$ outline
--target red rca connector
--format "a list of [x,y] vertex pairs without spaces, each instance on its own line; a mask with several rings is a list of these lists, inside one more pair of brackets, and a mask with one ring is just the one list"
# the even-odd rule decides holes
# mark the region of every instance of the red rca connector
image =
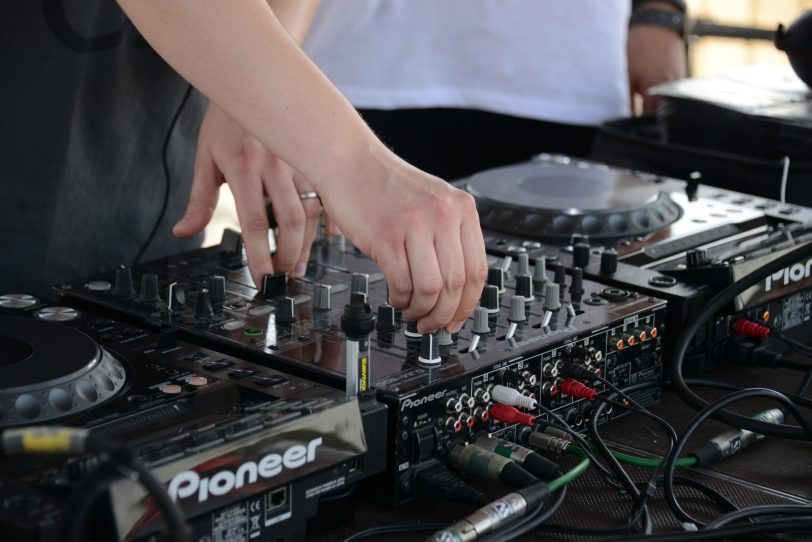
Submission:
[[758,337],[765,338],[769,336],[771,331],[769,327],[748,320],[740,319],[734,323],[734,332],[737,334],[752,337]]
[[560,388],[561,393],[576,398],[582,398],[594,401],[597,394],[596,390],[574,379],[568,378],[561,383]]
[[491,406],[490,413],[491,418],[505,423],[510,425],[515,424],[520,424],[532,427],[535,421],[535,415],[523,413],[513,407],[499,403],[496,403]]

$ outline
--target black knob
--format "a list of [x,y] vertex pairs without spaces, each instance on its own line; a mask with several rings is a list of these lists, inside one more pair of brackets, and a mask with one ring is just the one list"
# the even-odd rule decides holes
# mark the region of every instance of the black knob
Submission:
[[566,274],[565,269],[562,263],[558,262],[554,262],[547,267],[553,267],[554,271],[554,282],[559,285],[561,293],[563,292],[566,286]]
[[687,267],[691,269],[699,268],[708,266],[711,262],[707,251],[702,249],[693,249],[686,252]]
[[114,289],[114,294],[123,297],[128,297],[135,294],[131,269],[121,264],[116,270],[115,274]]
[[294,319],[294,300],[290,297],[284,297],[278,304],[276,316],[276,321],[283,324],[292,323]]
[[341,318],[341,328],[348,339],[356,341],[366,339],[375,327],[375,317],[372,313],[371,307],[366,303],[364,294],[357,293],[350,296],[350,303],[345,305],[343,314]]
[[480,305],[488,310],[489,313],[495,313],[499,311],[500,300],[499,297],[498,286],[487,284],[484,288],[480,300]]
[[209,288],[212,303],[223,303],[226,299],[226,281],[224,276],[218,275],[212,275],[207,280],[208,290]]
[[532,278],[528,273],[523,275],[518,275],[516,279],[516,287],[515,289],[516,295],[523,297],[526,303],[534,301]]
[[181,310],[186,306],[186,300],[185,289],[183,285],[176,282],[169,284],[167,295],[167,307],[169,311],[173,312]]
[[505,288],[504,283],[504,271],[499,267],[490,267],[488,271],[487,284],[497,286],[499,293],[504,292]]
[[405,335],[409,338],[418,338],[423,335],[418,331],[417,321],[409,321],[406,326]]
[[152,273],[148,273],[141,276],[141,286],[139,300],[144,303],[155,303],[160,302],[158,277],[157,274]]
[[579,267],[572,268],[572,273],[570,289],[570,293],[572,297],[579,297],[584,293],[583,284],[583,269]]
[[395,314],[395,309],[388,304],[378,305],[377,312],[377,318],[376,329],[379,331],[393,331],[396,329]]
[[428,364],[439,364],[442,360],[439,351],[439,343],[436,334],[427,333],[422,336],[421,343],[421,351],[418,359],[421,363]]
[[209,289],[203,288],[197,294],[195,305],[195,316],[199,319],[205,319],[211,317],[213,313],[213,311]]
[[617,252],[613,249],[606,249],[601,255],[600,270],[600,274],[606,276],[613,276],[617,270],[618,260]]
[[578,242],[573,245],[573,266],[582,268],[588,266],[590,262],[590,248],[589,244],[582,242]]
[[264,299],[269,300],[271,299],[285,296],[287,290],[286,286],[287,280],[287,275],[281,272],[270,274],[263,275],[262,288],[262,295]]

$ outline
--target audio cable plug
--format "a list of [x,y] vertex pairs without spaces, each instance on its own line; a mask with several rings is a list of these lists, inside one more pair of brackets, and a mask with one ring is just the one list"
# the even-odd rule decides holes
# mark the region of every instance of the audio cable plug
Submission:
[[498,481],[515,488],[524,488],[537,483],[538,479],[522,467],[512,460],[475,445],[467,445],[458,441],[449,453],[449,461],[452,466],[467,474],[487,479]]
[[495,420],[502,422],[509,425],[519,424],[533,427],[535,423],[535,416],[531,414],[523,413],[513,407],[499,403],[494,403],[490,409],[490,417]]
[[769,336],[772,330],[767,326],[745,319],[738,319],[733,326],[733,331],[738,335],[753,337],[765,338]]
[[571,378],[592,383],[595,379],[596,375],[585,366],[578,363],[570,362],[565,362],[559,373],[566,378]]
[[568,440],[548,434],[536,431],[532,431],[527,437],[527,441],[529,445],[536,449],[553,453],[557,455],[563,454],[572,444],[572,442]]
[[475,443],[476,445],[514,461],[538,478],[548,480],[561,475],[562,470],[560,465],[533,451],[518,444],[505,440],[484,435],[476,439]]
[[472,542],[498,530],[526,515],[530,511],[537,510],[549,497],[551,492],[547,484],[539,483],[530,487],[511,493],[492,502],[452,525],[428,537],[427,542],[445,542],[451,540],[462,542]]
[[537,407],[537,401],[531,397],[524,395],[516,389],[497,384],[490,390],[491,394],[492,400],[497,403],[529,409],[533,409]]
[[416,489],[420,496],[460,502],[464,502],[479,506],[487,503],[488,499],[482,492],[466,483],[439,462],[430,467],[419,471],[416,476]]
[[597,394],[596,390],[572,378],[567,378],[562,381],[559,387],[560,392],[571,397],[581,399],[586,399],[590,401],[595,401]]
[[[764,439],[764,435],[741,429],[730,429],[719,434],[709,440],[689,455],[697,459],[696,467],[704,467],[735,454],[747,447]],[[777,424],[781,424],[784,420],[784,414],[780,409],[774,408],[755,414],[752,418],[761,421]]]
[[726,341],[723,351],[726,358],[731,359],[738,363],[749,365],[757,365],[775,368],[781,366],[784,360],[782,354],[766,347],[758,344],[752,340],[742,337]]

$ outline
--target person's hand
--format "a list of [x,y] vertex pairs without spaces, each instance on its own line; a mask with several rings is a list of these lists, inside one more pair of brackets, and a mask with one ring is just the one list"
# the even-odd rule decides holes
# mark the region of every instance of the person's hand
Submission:
[[643,97],[643,113],[650,113],[656,110],[656,97],[647,95],[646,92],[649,88],[658,84],[686,77],[687,65],[685,45],[680,36],[673,30],[667,28],[651,25],[634,25],[629,30],[627,45],[628,67],[631,96],[632,109],[634,113],[634,97],[636,93]]
[[[295,276],[302,276],[305,272],[312,242],[317,232],[317,224],[321,209],[318,199],[300,199],[299,192],[315,191],[312,184],[269,151],[217,106],[210,103],[199,132],[194,179],[186,213],[172,230],[177,237],[187,237],[199,233],[209,222],[217,203],[220,185],[227,181],[234,197],[250,271],[256,285],[260,288],[262,276],[275,270],[288,272]],[[272,260],[268,240],[268,222],[264,196],[268,196],[273,204],[274,216],[279,226],[276,253]]]
[[380,266],[388,283],[390,305],[404,310],[403,315],[407,321],[417,320],[419,332],[430,332],[445,327],[454,332],[458,331],[475,307],[487,275],[487,263],[478,216],[473,198],[438,178],[421,171],[399,159],[382,146],[366,154],[364,159],[352,163],[361,164],[351,179],[337,178],[322,186],[321,196],[326,210],[353,244]]

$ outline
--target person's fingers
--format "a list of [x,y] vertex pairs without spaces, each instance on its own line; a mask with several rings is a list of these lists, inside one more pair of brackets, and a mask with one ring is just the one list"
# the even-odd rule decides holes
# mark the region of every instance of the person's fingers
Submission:
[[274,213],[278,226],[278,233],[276,241],[276,252],[273,260],[276,271],[293,272],[302,250],[304,239],[306,217],[304,209],[293,181],[293,170],[282,162],[275,158],[267,163],[263,169],[262,178],[266,191],[273,204]]
[[342,233],[338,225],[326,211],[324,211],[323,214],[324,225],[329,235],[341,235]]
[[224,180],[210,154],[206,152],[198,155],[195,166],[195,174],[187,207],[184,215],[180,221],[176,223],[172,230],[174,235],[181,238],[190,237],[199,233],[210,221],[217,204],[219,196],[219,188]]
[[381,248],[375,259],[386,279],[388,290],[388,304],[397,309],[404,309],[409,306],[412,295],[412,281],[409,264],[406,253],[405,244],[395,245],[380,244]]
[[431,312],[436,304],[443,287],[443,278],[441,274],[434,243],[431,236],[419,231],[414,231],[406,238],[406,254],[413,286],[411,298],[408,305],[404,311],[403,316],[407,321],[418,320],[418,330],[422,333],[433,330],[420,321]]
[[250,164],[244,164],[225,172],[227,181],[233,194],[237,211],[250,272],[257,288],[261,288],[263,275],[273,273],[274,269],[271,257],[268,240],[268,227],[267,211],[264,204],[263,189],[259,166]]
[[442,289],[431,312],[419,322],[419,328],[424,327],[429,330],[435,330],[454,322],[453,318],[458,312],[462,292],[466,282],[463,248],[461,243],[459,226],[455,232],[452,224],[446,228],[449,234],[435,238],[434,246],[442,280]]
[[[298,259],[293,271],[294,276],[300,277],[305,274],[310,256],[311,246],[318,232],[318,222],[321,215],[321,203],[318,198],[309,198],[301,201],[305,214],[305,224],[303,241]],[[316,191],[314,186],[306,179],[298,173],[294,173],[294,183],[299,193]]]
[[463,222],[460,231],[465,272],[465,284],[461,293],[457,310],[452,319],[452,323],[449,327],[449,331],[453,333],[458,332],[475,308],[487,277],[487,259],[484,248],[485,244],[479,224],[475,221]]

